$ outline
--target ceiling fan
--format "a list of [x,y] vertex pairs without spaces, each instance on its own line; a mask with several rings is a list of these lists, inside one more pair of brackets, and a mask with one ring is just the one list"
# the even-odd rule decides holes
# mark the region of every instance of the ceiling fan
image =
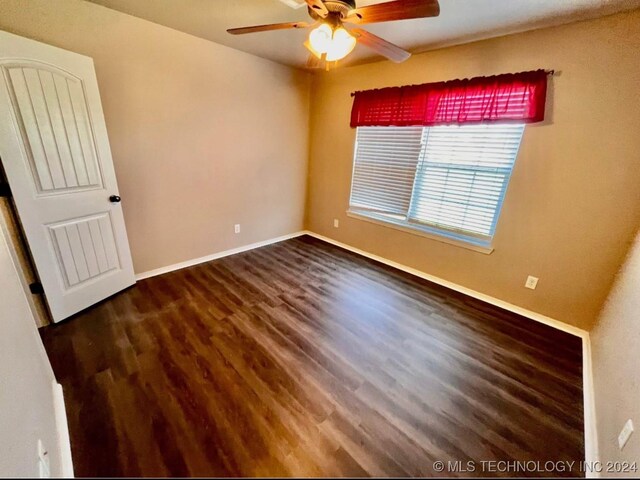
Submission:
[[293,22],[245,27],[228,29],[227,32],[235,35],[274,30],[291,29],[304,29],[314,27],[304,45],[311,53],[307,62],[307,68],[329,68],[330,64],[346,57],[355,47],[357,41],[392,61],[399,63],[408,59],[411,54],[403,49],[361,28],[353,27],[345,28],[344,24],[354,25],[439,16],[440,9],[438,0],[394,0],[379,4],[356,8],[356,0],[304,0],[308,7],[309,16],[316,22]]

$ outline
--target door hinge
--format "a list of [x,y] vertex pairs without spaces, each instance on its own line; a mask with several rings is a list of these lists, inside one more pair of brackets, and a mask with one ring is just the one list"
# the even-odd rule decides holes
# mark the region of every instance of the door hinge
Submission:
[[33,294],[44,294],[44,290],[42,284],[39,282],[34,282],[29,285],[30,292]]
[[0,183],[0,197],[6,197],[8,198],[12,196],[11,190],[9,184],[7,183]]

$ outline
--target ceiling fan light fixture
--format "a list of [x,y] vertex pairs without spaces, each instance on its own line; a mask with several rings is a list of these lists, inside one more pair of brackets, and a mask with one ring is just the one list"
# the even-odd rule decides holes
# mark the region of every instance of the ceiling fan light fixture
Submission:
[[349,33],[344,27],[339,27],[334,30],[332,41],[327,52],[327,61],[335,61],[340,60],[347,56],[355,48],[356,42],[356,38]]
[[309,35],[309,42],[313,50],[320,56],[323,54],[327,53],[331,45],[333,33],[331,28],[327,23],[322,23],[320,26],[312,30]]
[[[289,29],[312,29],[304,45],[311,53],[308,57],[306,66],[311,70],[324,65],[328,70],[331,63],[335,63],[350,54],[358,43],[368,48],[394,62],[399,63],[409,59],[411,53],[396,45],[383,39],[356,25],[425,18],[439,16],[440,9],[438,0],[390,0],[357,8],[356,0],[279,0],[283,3],[295,8],[306,5],[308,13],[313,22],[289,22],[233,28],[227,29],[228,33],[235,35]],[[343,24],[355,24],[346,29]]]
[[326,53],[326,61],[336,61],[345,57],[355,48],[356,42],[356,38],[349,33],[344,27],[340,26],[333,28],[328,23],[324,23],[319,26],[310,32],[309,39],[310,50],[319,58]]

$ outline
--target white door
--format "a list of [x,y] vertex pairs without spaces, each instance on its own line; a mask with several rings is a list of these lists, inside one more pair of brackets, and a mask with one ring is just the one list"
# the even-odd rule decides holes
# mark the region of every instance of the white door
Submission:
[[135,283],[134,274],[121,205],[117,200],[118,191],[93,62],[91,58],[0,31],[0,156],[54,321],[59,321]]

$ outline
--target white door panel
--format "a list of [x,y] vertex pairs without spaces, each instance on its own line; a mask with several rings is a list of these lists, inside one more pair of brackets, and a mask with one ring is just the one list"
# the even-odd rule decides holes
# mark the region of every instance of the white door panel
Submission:
[[15,98],[16,108],[24,135],[31,150],[29,160],[36,188],[39,194],[53,193],[74,188],[101,187],[102,183],[91,133],[89,120],[80,80],[61,72],[52,71],[44,66],[34,68],[7,66],[9,91]]
[[55,321],[61,320],[135,283],[131,257],[120,203],[110,203],[109,196],[119,194],[92,60],[87,57],[0,31],[0,154],[50,308]]

